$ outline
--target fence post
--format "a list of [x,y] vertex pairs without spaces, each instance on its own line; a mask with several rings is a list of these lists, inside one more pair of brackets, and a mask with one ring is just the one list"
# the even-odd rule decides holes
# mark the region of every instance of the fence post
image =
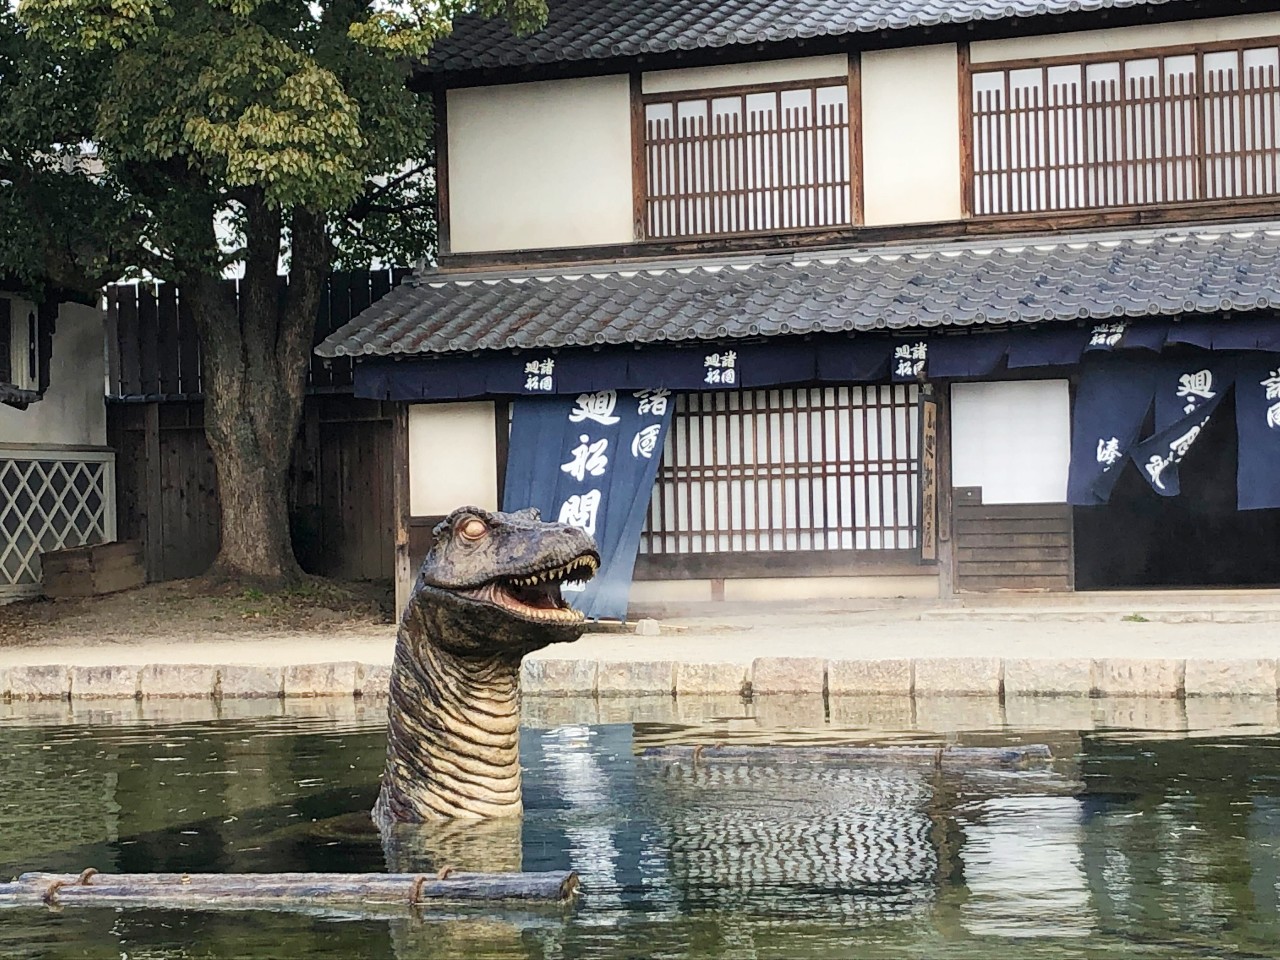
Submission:
[[161,481],[162,473],[160,447],[159,414],[160,408],[159,402],[150,402],[144,405],[144,451],[145,467],[142,473],[145,485],[144,497],[145,509],[144,541],[145,547],[145,564],[148,581],[155,582],[160,579],[162,568],[163,533],[162,524],[163,511]]
[[410,554],[409,523],[410,510],[408,420],[408,403],[396,403],[394,411],[392,429],[393,499],[394,556],[393,569],[397,622],[406,605],[412,585],[412,559]]

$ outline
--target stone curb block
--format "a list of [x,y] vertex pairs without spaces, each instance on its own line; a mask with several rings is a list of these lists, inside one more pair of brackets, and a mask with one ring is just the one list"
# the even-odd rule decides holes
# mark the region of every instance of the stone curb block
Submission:
[[391,669],[390,665],[380,664],[362,663],[360,666],[357,693],[363,698],[388,697],[391,674]]
[[1002,661],[998,658],[926,658],[914,660],[914,691],[916,695],[981,696],[999,696],[1002,682]]
[[223,698],[280,698],[283,694],[283,668],[254,665],[231,664],[218,666],[218,695]]
[[1191,659],[1186,661],[1184,687],[1187,696],[1223,696],[1236,695],[1277,697],[1277,659]]
[[1088,697],[1096,686],[1093,670],[1095,662],[1090,659],[1015,658],[1004,660],[1004,691],[1006,696],[1052,696],[1071,695]]
[[747,680],[748,667],[740,663],[721,662],[703,663],[686,663],[680,662],[675,665],[675,690],[677,696],[698,696],[708,694],[742,694]]
[[211,665],[159,663],[146,665],[142,668],[139,682],[141,695],[144,699],[161,698],[195,697],[206,698],[215,695],[218,676],[217,668]]
[[597,665],[596,686],[598,696],[659,695],[671,696],[675,689],[675,661],[599,661]]
[[830,660],[826,662],[828,695],[891,695],[910,696],[913,688],[913,677],[912,662],[906,659],[886,659],[882,660]]
[[826,661],[821,658],[777,657],[755,658],[752,664],[751,674],[752,694],[793,693],[821,694],[825,691]]
[[63,665],[26,665],[13,667],[9,671],[8,689],[10,697],[15,700],[70,700],[71,679],[69,669]]
[[138,699],[140,695],[140,679],[141,667],[136,665],[105,666],[101,665],[86,666],[76,665],[70,668],[70,695],[72,699]]
[[285,697],[307,697],[354,696],[359,685],[359,663],[355,661],[334,662],[292,665],[285,668],[283,684]]
[[523,692],[532,695],[557,696],[595,695],[598,663],[593,660],[525,659],[521,669],[521,683]]
[[1169,698],[1179,697],[1183,695],[1186,661],[1179,659],[1157,659],[1112,658],[1094,660],[1094,693],[1100,696],[1154,697]]

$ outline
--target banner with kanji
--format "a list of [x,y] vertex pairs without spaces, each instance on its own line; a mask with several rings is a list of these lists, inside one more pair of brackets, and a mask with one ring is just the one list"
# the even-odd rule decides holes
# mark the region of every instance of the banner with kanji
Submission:
[[[671,393],[663,388],[632,391],[603,390],[572,397],[563,395],[516,399],[513,409],[503,507],[506,512],[536,506],[544,519],[576,526],[595,537],[601,556],[601,571],[580,590],[571,592],[568,585],[562,589],[565,600],[591,619],[625,619],[632,573],[673,406]],[[718,373],[734,367],[716,366]]]
[[1206,427],[1213,413],[1233,384],[1235,371],[1234,358],[1215,358],[1210,362],[1203,362],[1203,358],[1162,361],[1157,369],[1155,397],[1155,434],[1132,448],[1131,455],[1154,492],[1167,498],[1180,494],[1179,466]]
[[1136,444],[1153,400],[1155,371],[1151,364],[1126,358],[1106,355],[1087,362],[1081,376],[1074,405],[1071,455],[1068,479],[1068,503],[1083,506],[1103,504],[1109,500],[1132,447]]
[[1238,463],[1238,509],[1243,510],[1280,508],[1280,354],[1268,353],[1241,354],[1238,363],[1236,377],[1236,410],[1239,454]]

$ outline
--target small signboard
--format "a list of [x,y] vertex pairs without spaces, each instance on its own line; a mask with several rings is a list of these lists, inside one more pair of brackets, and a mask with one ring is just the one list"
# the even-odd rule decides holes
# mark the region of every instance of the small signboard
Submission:
[[919,399],[920,420],[919,509],[920,549],[922,562],[938,562],[938,501],[937,452],[938,401],[936,397],[922,393]]

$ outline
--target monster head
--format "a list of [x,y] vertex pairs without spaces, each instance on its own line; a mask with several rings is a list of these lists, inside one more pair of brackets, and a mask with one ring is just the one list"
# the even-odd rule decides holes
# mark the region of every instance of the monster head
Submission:
[[432,631],[436,644],[459,656],[510,655],[517,658],[551,643],[576,640],[585,630],[583,615],[567,605],[561,593],[563,583],[588,581],[599,568],[599,556],[594,540],[581,530],[564,524],[542,522],[536,509],[497,514],[470,506],[454,511],[434,529],[432,545],[423,564],[409,605],[411,613],[434,619],[439,629]]

